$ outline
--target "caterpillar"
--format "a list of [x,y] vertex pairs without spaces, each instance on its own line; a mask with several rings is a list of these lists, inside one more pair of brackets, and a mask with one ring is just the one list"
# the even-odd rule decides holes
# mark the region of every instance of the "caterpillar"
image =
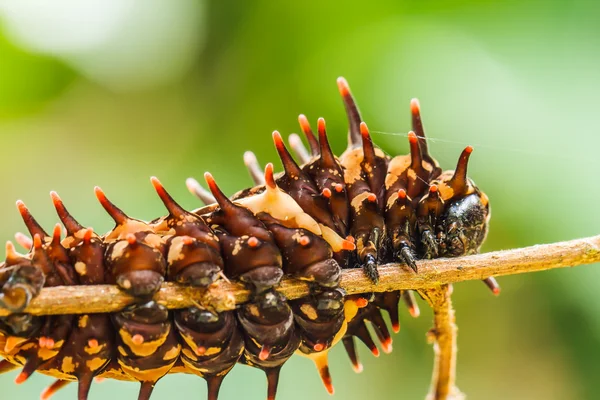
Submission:
[[[57,378],[41,395],[45,400],[70,382],[78,382],[78,400],[87,399],[94,377],[140,382],[139,400],[149,399],[157,382],[168,373],[191,373],[207,380],[209,400],[216,400],[224,377],[238,363],[261,369],[266,373],[268,399],[275,399],[281,366],[295,353],[312,359],[329,394],[334,392],[327,359],[328,351],[341,341],[356,372],[363,370],[356,351],[356,339],[361,341],[377,356],[379,351],[366,325],[371,324],[384,352],[391,351],[392,338],[383,315],[388,312],[394,333],[399,331],[398,310],[402,299],[415,317],[419,312],[411,290],[347,296],[339,286],[342,269],[359,268],[376,284],[379,278],[377,264],[395,261],[418,273],[418,260],[476,253],[485,239],[490,216],[489,199],[466,174],[472,147],[465,147],[454,170],[443,171],[429,152],[418,100],[411,100],[412,130],[408,135],[410,154],[390,157],[374,144],[344,77],[336,81],[349,119],[348,148],[338,158],[331,149],[324,119],[318,118],[316,135],[304,114],[298,120],[309,149],[295,133],[288,138],[292,154],[277,131],[272,136],[284,170],[276,174],[271,162],[262,169],[253,153],[244,153],[244,162],[255,185],[229,197],[223,193],[210,173],[204,175],[208,190],[190,177],[187,186],[205,205],[189,212],[178,204],[155,176],[150,179],[168,214],[148,222],[132,218],[110,201],[100,187],[95,188],[96,197],[116,226],[103,236],[82,225],[70,214],[57,192],[50,193],[60,221],[50,235],[41,227],[21,200],[16,204],[30,235],[16,234],[16,241],[29,251],[24,255],[17,253],[12,242],[7,242],[6,259],[0,266],[0,306],[10,311],[10,316],[0,318],[0,373],[21,368],[15,383],[25,382],[35,371]],[[114,314],[32,316],[23,311],[44,286],[115,284],[135,299],[135,303]],[[152,299],[165,280],[204,289],[223,279],[240,281],[251,291],[251,300],[233,311],[217,312],[201,305],[170,311]],[[275,289],[285,275],[310,283],[310,295],[290,302]],[[496,293],[500,290],[495,279],[483,281]]]

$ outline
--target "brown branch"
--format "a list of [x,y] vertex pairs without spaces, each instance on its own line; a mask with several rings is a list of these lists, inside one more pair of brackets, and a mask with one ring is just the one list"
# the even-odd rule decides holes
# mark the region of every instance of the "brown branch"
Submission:
[[[423,260],[418,262],[419,273],[415,274],[411,269],[402,264],[388,264],[380,267],[380,281],[378,285],[374,285],[365,277],[360,269],[344,271],[341,285],[349,294],[395,290],[435,288],[450,283],[471,280],[479,280],[489,277],[531,272],[600,262],[600,236],[549,244],[450,259]],[[132,303],[133,298],[123,293],[115,286],[99,285],[44,288],[25,311],[34,315],[115,312]],[[188,307],[197,304],[207,306],[219,311],[233,309],[235,305],[247,301],[249,293],[242,285],[222,281],[207,291],[166,283],[154,298],[171,309]],[[278,290],[291,300],[307,295],[309,291],[308,284],[292,279],[284,279]],[[0,317],[9,313],[5,310],[0,310]]]
[[455,321],[455,316],[451,300],[451,294],[452,290],[451,285],[443,285],[436,288],[421,289],[419,292],[432,308],[434,312],[434,327],[429,332],[428,336],[433,345],[434,351],[434,364],[430,390],[426,400],[463,400],[465,397],[455,385],[456,373],[457,341],[457,327]]

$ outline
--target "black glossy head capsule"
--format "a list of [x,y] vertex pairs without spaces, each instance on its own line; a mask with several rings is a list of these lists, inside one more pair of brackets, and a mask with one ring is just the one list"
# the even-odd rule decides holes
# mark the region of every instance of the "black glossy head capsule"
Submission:
[[443,256],[454,257],[476,253],[485,239],[490,213],[488,197],[477,188],[473,182],[467,177],[467,169],[469,157],[473,150],[469,145],[462,153],[457,164],[455,171],[444,172],[439,179],[440,192],[447,204],[442,217],[443,224],[439,229],[438,235],[440,242],[440,251]]

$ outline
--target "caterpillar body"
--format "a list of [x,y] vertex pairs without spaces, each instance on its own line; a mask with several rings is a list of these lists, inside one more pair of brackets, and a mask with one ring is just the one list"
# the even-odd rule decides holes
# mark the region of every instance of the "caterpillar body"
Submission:
[[[454,257],[477,252],[486,236],[490,213],[487,196],[466,176],[471,147],[466,147],[453,171],[443,171],[429,152],[417,99],[411,101],[413,129],[409,134],[410,154],[391,158],[374,145],[344,78],[337,82],[349,119],[349,148],[338,158],[330,148],[324,119],[318,119],[316,136],[303,114],[298,119],[310,149],[306,149],[296,134],[288,141],[299,163],[292,156],[278,131],[272,137],[284,170],[276,175],[270,162],[262,171],[253,153],[247,152],[243,159],[256,185],[227,198],[210,173],[204,174],[208,190],[190,178],[187,187],[207,205],[191,212],[181,207],[154,176],[151,181],[169,214],[149,222],[133,219],[111,202],[100,188],[95,188],[96,197],[117,225],[102,237],[77,222],[54,191],[51,196],[61,223],[48,235],[21,201],[16,203],[31,237],[17,233],[17,241],[30,252],[21,256],[8,241],[6,261],[0,266],[0,306],[12,313],[0,320],[0,372],[23,368],[15,381],[22,384],[35,370],[58,380],[41,395],[45,400],[69,382],[78,381],[78,400],[86,399],[95,376],[141,382],[139,400],[149,399],[156,383],[166,374],[180,372],[198,375],[208,381],[208,399],[215,400],[226,374],[239,362],[265,371],[268,383],[268,399],[275,399],[281,366],[296,352],[313,360],[329,394],[334,392],[327,361],[328,350],[342,341],[356,372],[363,370],[356,352],[355,337],[377,355],[379,351],[366,326],[369,321],[384,351],[391,351],[391,336],[382,314],[388,312],[395,332],[399,331],[398,306],[403,298],[414,317],[419,313],[411,291],[347,296],[339,287],[342,268],[361,268],[372,281],[378,283],[378,263],[396,261],[418,272],[418,259]],[[137,299],[134,304],[114,314],[34,316],[22,312],[44,286],[114,284]],[[218,313],[200,306],[170,311],[152,299],[164,280],[206,289],[220,279],[239,280],[251,290],[251,300],[234,310]],[[311,295],[291,302],[275,290],[284,275],[309,282]],[[499,287],[491,277],[485,281],[495,292]]]

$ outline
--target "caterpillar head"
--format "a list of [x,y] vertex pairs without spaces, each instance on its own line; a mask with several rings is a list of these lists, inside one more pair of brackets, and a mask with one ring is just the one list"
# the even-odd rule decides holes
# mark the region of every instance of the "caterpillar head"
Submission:
[[477,253],[487,234],[490,211],[487,196],[483,193],[477,190],[476,192],[449,204],[444,212],[442,220],[442,230],[438,236],[440,240],[440,255],[447,257],[457,257]]
[[477,253],[485,238],[487,233],[490,214],[489,201],[486,195],[478,189],[472,180],[467,177],[467,168],[469,157],[473,149],[469,146],[463,150],[455,170],[442,173],[436,183],[444,204],[444,210],[437,231],[437,237],[440,255],[447,257],[455,257]]

